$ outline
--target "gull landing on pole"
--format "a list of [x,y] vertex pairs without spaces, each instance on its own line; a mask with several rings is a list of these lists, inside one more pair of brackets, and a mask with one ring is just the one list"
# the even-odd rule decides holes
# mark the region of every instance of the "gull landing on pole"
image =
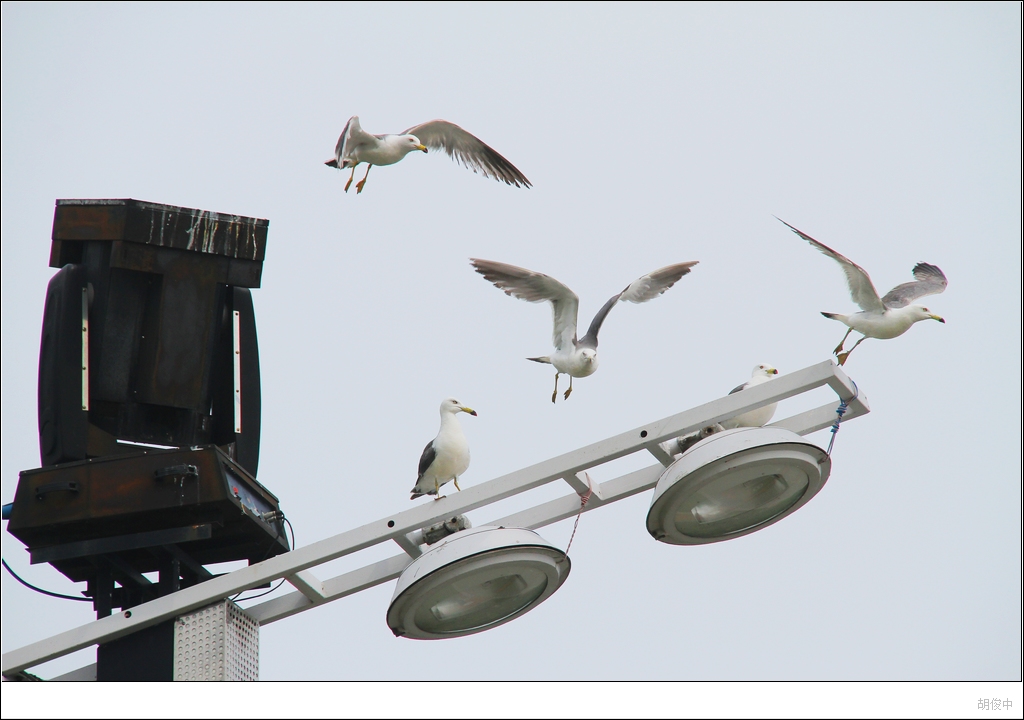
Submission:
[[552,403],[556,401],[559,374],[569,375],[570,386],[563,395],[566,400],[571,395],[573,378],[587,377],[598,369],[598,333],[608,313],[620,301],[642,303],[661,295],[691,270],[697,261],[684,262],[665,267],[638,278],[620,292],[612,296],[597,313],[583,339],[577,339],[578,296],[565,285],[547,275],[500,262],[471,258],[471,264],[476,271],[508,295],[531,302],[551,302],[553,316],[553,341],[555,353],[549,356],[526,358],[531,361],[554,365],[556,372]]
[[[868,337],[880,339],[891,339],[901,335],[917,322],[930,319],[945,323],[944,319],[922,306],[909,304],[919,297],[942,293],[947,288],[947,279],[937,266],[922,262],[915,265],[912,271],[915,281],[897,285],[880,299],[867,272],[857,264],[782,220],[777,218],[798,235],[824,254],[838,262],[844,271],[852,298],[863,311],[850,315],[822,312],[823,316],[843,323],[848,327],[848,331],[833,352],[842,366],[855,348]],[[855,330],[863,335],[850,350],[844,351],[843,347],[850,333]]]
[[395,164],[413,151],[443,150],[451,157],[473,171],[517,187],[531,187],[531,183],[520,171],[501,155],[476,137],[454,124],[443,120],[434,120],[414,126],[399,134],[371,134],[362,130],[358,116],[353,116],[348,121],[337,143],[334,157],[324,163],[328,166],[340,169],[351,168],[351,174],[344,188],[346,193],[353,182],[356,165],[366,163],[367,169],[362,180],[356,184],[357,194],[363,191],[371,166]]

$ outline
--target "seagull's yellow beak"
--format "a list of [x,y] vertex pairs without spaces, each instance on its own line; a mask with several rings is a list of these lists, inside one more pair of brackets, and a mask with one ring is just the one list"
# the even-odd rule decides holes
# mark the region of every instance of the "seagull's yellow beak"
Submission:
[[945,320],[941,317],[933,314],[929,316],[929,317],[934,320],[938,321],[944,324]]
[[478,414],[476,411],[471,408],[464,406],[460,406],[459,409],[464,412],[465,412],[474,416],[477,416]]
[[429,152],[428,151],[428,148],[421,144],[416,146],[417,149],[425,153]]
[[768,373],[772,375],[776,375],[778,374],[778,370],[774,368],[770,368],[768,371]]

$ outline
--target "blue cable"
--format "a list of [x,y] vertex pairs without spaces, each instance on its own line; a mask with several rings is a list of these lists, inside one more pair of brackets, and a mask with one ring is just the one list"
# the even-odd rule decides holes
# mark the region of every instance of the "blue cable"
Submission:
[[[830,431],[832,435],[826,453],[830,456],[832,450],[836,435],[839,429],[843,417],[849,406],[848,401],[842,399],[836,410],[837,417],[832,426]],[[856,400],[859,395],[859,389],[856,383],[851,379],[856,392],[849,402]]]
[[6,562],[6,560],[0,560],[3,566],[18,582],[35,591],[56,598],[73,600],[77,601],[92,602],[92,598],[67,595],[46,590],[37,587],[29,583],[16,574],[10,566]]

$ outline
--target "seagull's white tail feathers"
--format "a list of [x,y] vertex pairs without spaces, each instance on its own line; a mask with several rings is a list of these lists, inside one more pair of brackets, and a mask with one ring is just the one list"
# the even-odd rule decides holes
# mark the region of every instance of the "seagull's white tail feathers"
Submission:
[[549,356],[541,356],[541,357],[527,358],[528,360],[540,363],[548,364],[552,364]]
[[825,318],[836,320],[845,323],[848,316],[840,314],[824,312],[820,312]]

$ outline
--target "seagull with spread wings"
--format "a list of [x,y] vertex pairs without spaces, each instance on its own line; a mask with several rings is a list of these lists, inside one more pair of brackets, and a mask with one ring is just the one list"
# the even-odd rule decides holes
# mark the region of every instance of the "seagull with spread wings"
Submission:
[[328,166],[340,169],[352,168],[352,172],[344,188],[347,193],[353,180],[356,166],[360,163],[367,163],[367,169],[363,179],[356,184],[357,194],[362,193],[370,168],[375,165],[390,165],[398,162],[412,151],[443,150],[451,157],[473,171],[517,187],[531,187],[531,183],[522,173],[499,153],[459,126],[445,120],[434,120],[414,126],[399,134],[371,134],[362,130],[357,115],[349,119],[336,145],[335,157],[325,162]]
[[[819,250],[839,263],[845,273],[852,298],[863,311],[850,315],[821,312],[824,317],[844,323],[848,327],[848,331],[834,351],[840,365],[844,365],[848,357],[859,344],[869,337],[879,339],[891,339],[901,335],[917,322],[930,319],[945,323],[944,319],[922,306],[909,304],[918,298],[943,292],[947,286],[947,279],[937,266],[926,263],[918,263],[912,270],[915,280],[898,285],[880,298],[867,272],[857,264],[782,220],[777,218],[794,232]],[[844,351],[843,346],[850,333],[855,330],[863,335],[850,350]]]
[[597,352],[599,331],[610,310],[620,301],[643,303],[662,294],[690,271],[697,261],[685,262],[665,267],[638,278],[620,292],[612,296],[597,313],[583,339],[577,339],[577,316],[579,300],[577,295],[565,285],[547,275],[500,262],[471,258],[474,269],[508,295],[531,302],[551,302],[553,316],[553,343],[556,351],[553,355],[530,358],[534,362],[550,364],[555,367],[555,387],[551,401],[556,402],[559,374],[567,374],[570,378],[570,385],[563,395],[567,400],[572,391],[572,379],[586,377],[594,373],[598,366]]

